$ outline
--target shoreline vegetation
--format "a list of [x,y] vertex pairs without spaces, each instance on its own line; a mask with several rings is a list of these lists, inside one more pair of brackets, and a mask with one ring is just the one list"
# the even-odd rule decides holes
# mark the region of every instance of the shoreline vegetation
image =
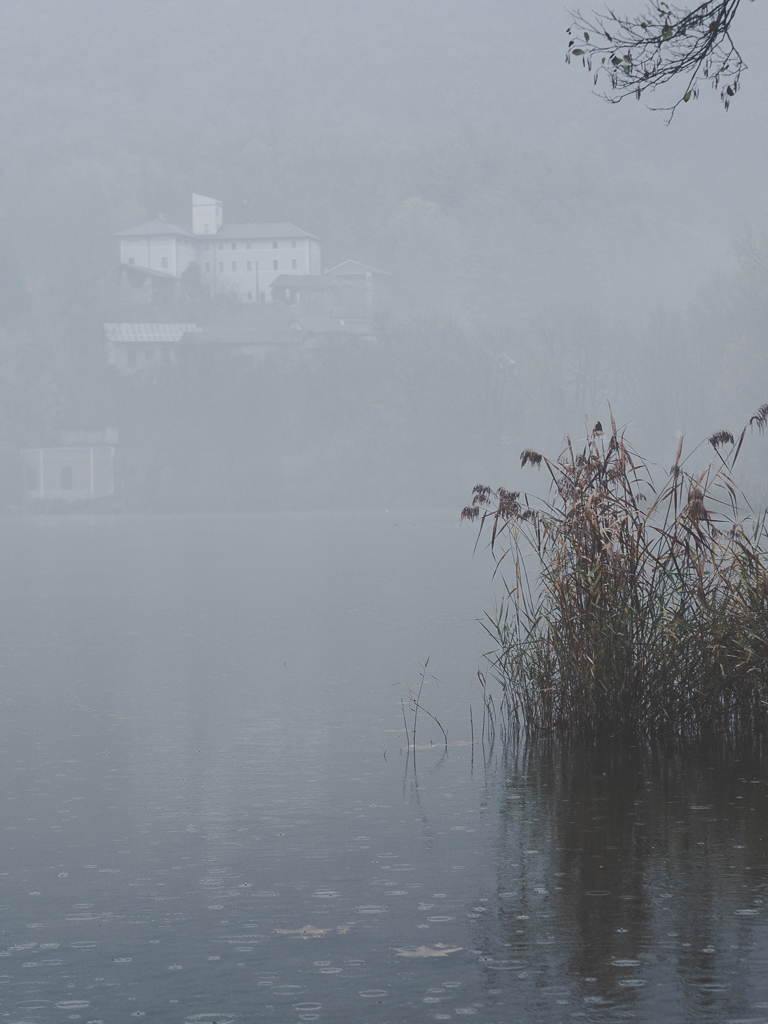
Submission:
[[478,485],[461,518],[479,522],[478,541],[486,530],[506,595],[485,624],[495,646],[487,656],[491,675],[501,685],[501,701],[494,702],[481,673],[487,708],[507,733],[582,735],[669,735],[752,734],[764,731],[768,720],[768,524],[765,511],[755,512],[734,481],[734,470],[748,432],[764,433],[768,422],[768,404],[762,405],[737,437],[723,429],[707,438],[712,457],[703,469],[693,466],[704,442],[683,458],[682,436],[673,465],[660,488],[653,484],[650,461],[636,452],[610,414],[610,431],[597,422],[578,443],[568,438],[561,454],[554,460],[527,448],[520,461],[549,475],[548,497]]

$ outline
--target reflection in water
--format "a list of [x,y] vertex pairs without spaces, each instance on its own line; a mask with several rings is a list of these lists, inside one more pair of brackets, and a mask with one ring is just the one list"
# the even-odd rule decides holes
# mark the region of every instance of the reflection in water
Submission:
[[587,1019],[612,1020],[634,1015],[647,1020],[768,1020],[768,962],[763,922],[768,874],[768,780],[763,745],[756,741],[747,748],[721,743],[686,745],[564,745],[553,742],[534,742],[496,752],[487,777],[498,801],[499,819],[494,851],[498,879],[494,914],[483,913],[477,920],[477,944],[485,948],[486,985],[497,989],[510,974],[536,989],[530,1009],[578,1008]]

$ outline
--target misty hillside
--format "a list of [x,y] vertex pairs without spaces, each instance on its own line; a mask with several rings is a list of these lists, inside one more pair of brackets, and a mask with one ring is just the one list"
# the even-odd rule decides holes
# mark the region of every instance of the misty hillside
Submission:
[[[723,426],[735,429],[763,399],[764,141],[751,127],[764,121],[768,75],[758,59],[766,28],[756,4],[739,16],[749,78],[728,116],[706,92],[668,126],[642,104],[607,105],[592,95],[589,75],[563,62],[568,14],[558,6],[486,0],[392,0],[267,3],[260,0],[131,0],[130,4],[95,0],[6,0],[0,7],[0,225],[0,447],[4,501],[18,501],[18,449],[55,443],[62,430],[114,428],[143,455],[142,504],[167,501],[178,506],[460,501],[477,478],[508,479],[522,445],[556,448],[564,436],[612,402],[619,418],[666,460],[680,431],[695,436]],[[120,377],[107,359],[102,322],[138,318],[209,322],[240,315],[215,306],[127,312],[119,303],[116,232],[159,216],[188,227],[192,191],[222,199],[227,222],[290,221],[323,239],[324,266],[355,258],[393,274],[395,299],[373,348],[357,352],[274,353],[256,365],[202,359],[179,368]]]
[[39,301],[56,291],[86,299],[110,271],[113,231],[161,213],[183,223],[191,190],[221,197],[231,220],[291,220],[324,238],[329,264],[352,255],[398,274],[408,303],[424,307],[447,304],[493,318],[525,315],[556,292],[560,301],[581,299],[637,310],[637,290],[666,299],[685,293],[723,253],[735,218],[758,198],[759,160],[746,149],[736,165],[730,138],[736,121],[761,98],[757,75],[727,119],[707,97],[671,129],[637,105],[612,109],[590,96],[588,75],[563,63],[567,13],[557,5],[451,0],[393,0],[267,3],[262,0],[135,0],[123,4],[90,0],[7,0],[0,10],[0,150],[2,154],[2,218],[7,258],[19,259]]

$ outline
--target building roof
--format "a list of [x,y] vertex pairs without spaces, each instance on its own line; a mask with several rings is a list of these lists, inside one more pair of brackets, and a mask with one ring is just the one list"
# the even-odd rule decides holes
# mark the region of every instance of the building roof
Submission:
[[199,194],[193,193],[192,196],[192,207],[201,205],[204,206],[222,206],[221,201],[216,199]]
[[316,275],[282,274],[274,280],[271,286],[271,290],[285,288],[292,290],[322,290],[337,287],[337,282],[328,279],[326,275]]
[[306,334],[317,335],[373,336],[374,331],[370,320],[366,319],[346,318],[337,318],[321,314],[301,316],[293,324],[295,331],[300,331]]
[[244,347],[301,344],[301,339],[292,328],[295,324],[279,322],[249,327],[208,327],[204,329],[195,324],[179,323],[108,323],[103,325],[107,340],[111,342],[130,343],[192,343],[196,345],[231,345]]
[[111,342],[179,342],[185,334],[202,334],[202,329],[195,324],[183,323],[104,323],[104,329],[107,340]]
[[202,332],[202,336],[198,339],[200,343],[221,346],[231,345],[247,348],[286,345],[302,345],[303,339],[296,332],[290,329],[292,325],[279,324],[265,324],[249,327],[209,327]]
[[347,260],[325,272],[329,275],[341,276],[345,275],[354,276],[361,276],[368,273],[377,275],[388,276],[394,276],[387,272],[379,270],[355,260]]
[[214,236],[194,236],[198,238],[214,237],[218,240],[225,239],[251,239],[308,238],[320,241],[319,238],[289,222],[282,222],[278,223],[264,223],[224,224]]
[[187,230],[157,218],[145,223],[117,232],[115,237],[125,237],[164,236],[175,235],[196,240],[205,239],[292,239],[307,238],[320,241],[318,237],[289,222],[265,223],[225,224],[215,234],[195,235]]
[[155,219],[128,229],[116,233],[116,237],[146,236],[148,235],[161,236],[178,235],[184,237],[195,238],[192,234],[184,229],[163,220],[157,218]]
[[124,262],[120,262],[121,269],[129,272],[129,274],[137,274],[177,282],[180,280],[180,276],[176,276],[168,271],[162,271],[151,268],[136,265]]

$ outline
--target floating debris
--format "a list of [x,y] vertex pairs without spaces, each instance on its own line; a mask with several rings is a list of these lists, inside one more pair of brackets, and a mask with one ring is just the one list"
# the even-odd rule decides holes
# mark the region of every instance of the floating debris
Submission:
[[445,944],[439,943],[432,945],[423,945],[418,947],[414,950],[397,949],[395,955],[413,958],[422,957],[442,957],[464,949],[464,947],[451,947]]
[[277,934],[286,935],[290,935],[296,938],[307,939],[321,938],[331,933],[338,934],[345,934],[349,931],[349,927],[325,928],[316,928],[311,925],[306,925],[299,929],[290,930],[286,929],[272,929]]

